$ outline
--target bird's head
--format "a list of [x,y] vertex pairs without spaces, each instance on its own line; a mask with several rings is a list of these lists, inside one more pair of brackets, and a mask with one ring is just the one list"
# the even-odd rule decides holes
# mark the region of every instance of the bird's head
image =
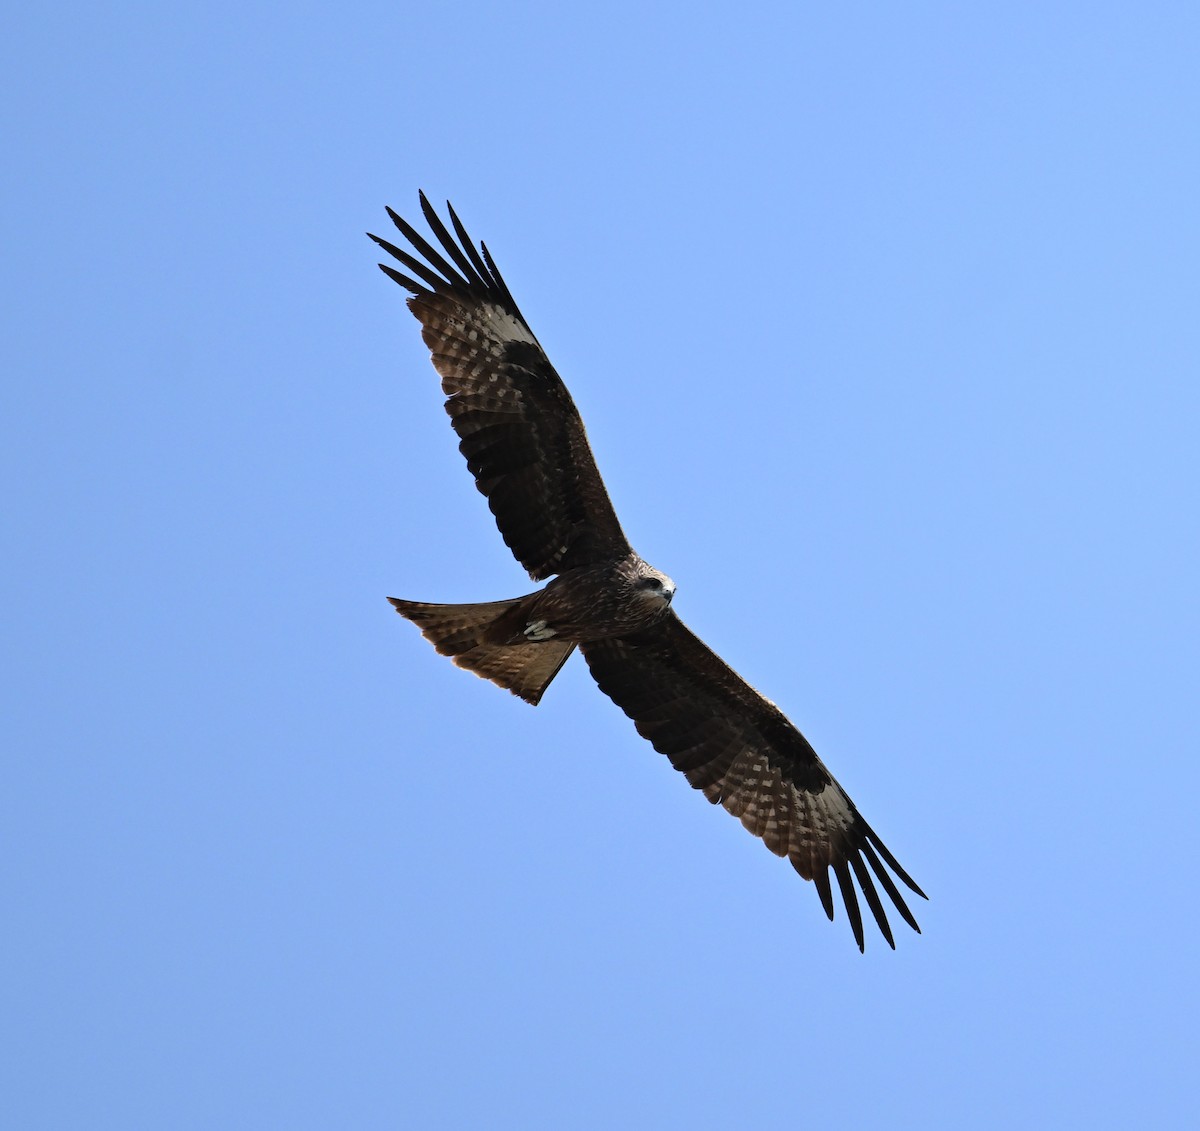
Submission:
[[639,562],[633,582],[633,587],[638,596],[647,601],[661,603],[664,607],[670,604],[675,592],[676,586],[670,577],[644,562]]

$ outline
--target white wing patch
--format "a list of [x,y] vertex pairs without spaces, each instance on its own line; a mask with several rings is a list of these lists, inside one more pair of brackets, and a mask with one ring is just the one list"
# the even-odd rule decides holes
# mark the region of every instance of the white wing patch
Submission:
[[483,303],[478,310],[479,317],[485,324],[489,332],[502,346],[512,343],[520,343],[537,346],[536,340],[526,325],[501,307],[495,304]]

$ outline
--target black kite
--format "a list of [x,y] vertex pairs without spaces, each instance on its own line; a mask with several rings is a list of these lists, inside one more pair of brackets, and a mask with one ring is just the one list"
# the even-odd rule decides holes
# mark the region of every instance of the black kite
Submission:
[[920,930],[886,866],[912,891],[923,896],[793,724],[684,626],[671,607],[675,584],[634,553],[617,520],[572,399],[521,313],[484,245],[476,248],[452,208],[448,209],[456,240],[422,194],[420,204],[441,252],[391,209],[387,213],[416,254],[371,236],[410,273],[380,264],[385,273],[412,294],[407,303],[419,322],[447,397],[445,405],[478,488],[486,496],[503,539],[534,580],[554,579],[534,594],[500,602],[450,605],[391,599],[393,606],[454,662],[535,704],[577,645],[598,685],[635,723],[637,730],[713,803],[719,803],[816,887],[828,918],[834,919],[831,868],[860,951],[865,945],[856,881],[888,945],[895,945],[876,881],[911,928]]

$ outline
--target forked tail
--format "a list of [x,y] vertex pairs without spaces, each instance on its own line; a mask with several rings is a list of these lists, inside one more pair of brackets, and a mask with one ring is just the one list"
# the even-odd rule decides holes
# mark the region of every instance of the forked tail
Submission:
[[387,598],[400,614],[417,625],[438,652],[451,658],[455,664],[497,684],[535,706],[573,649],[575,644],[551,639],[535,643],[524,638],[516,621],[523,621],[518,608],[527,598],[471,604],[437,604]]

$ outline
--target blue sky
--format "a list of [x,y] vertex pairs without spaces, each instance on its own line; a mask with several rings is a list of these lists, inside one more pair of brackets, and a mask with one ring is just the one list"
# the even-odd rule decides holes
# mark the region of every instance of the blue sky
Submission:
[[[1197,9],[1184,4],[539,5],[56,5],[15,14],[2,44],[6,143],[3,373],[5,786],[0,797],[5,1125],[26,1128],[965,1126],[1191,1127],[1195,1100],[1198,299]],[[537,710],[452,667],[386,606],[385,595],[449,601],[506,598],[533,587],[505,549],[460,459],[418,331],[363,231],[386,232],[385,203],[415,218],[417,188],[454,205],[490,250],[577,401],[625,528],[642,554],[677,580],[679,615],[801,727],[930,900],[892,954],[875,935],[860,956],[844,921],[826,923],[814,891],[679,778],[572,661]]]

